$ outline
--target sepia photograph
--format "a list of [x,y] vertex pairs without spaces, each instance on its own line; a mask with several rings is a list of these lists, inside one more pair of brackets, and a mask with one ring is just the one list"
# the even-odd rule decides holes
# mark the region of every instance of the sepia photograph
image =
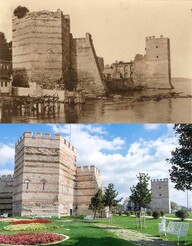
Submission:
[[112,123],[190,123],[192,119],[192,35],[191,31],[192,19],[192,6],[191,1],[175,1],[171,0],[151,1],[111,0],[107,1],[95,0],[46,0],[41,1],[33,0],[0,0],[1,7],[0,24],[0,123],[7,123]]

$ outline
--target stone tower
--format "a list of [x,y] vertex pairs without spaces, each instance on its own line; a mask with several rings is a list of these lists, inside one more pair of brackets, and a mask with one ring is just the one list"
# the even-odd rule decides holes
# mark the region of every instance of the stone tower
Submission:
[[155,36],[149,37],[146,38],[146,53],[145,57],[146,75],[146,79],[147,87],[152,88],[159,88],[168,89],[173,88],[172,84],[171,83],[171,71],[170,50],[170,42],[169,38],[164,38],[161,34],[160,38],[155,38]]
[[85,214],[89,213],[90,215],[90,211],[88,212],[89,207],[91,199],[102,185],[101,183],[100,172],[96,167],[92,165],[92,166],[88,167],[90,166],[77,167],[76,178],[77,176],[77,180],[76,186],[77,184],[76,195],[76,200],[77,210],[78,214]]
[[151,200],[150,207],[153,210],[160,210],[166,213],[170,213],[170,208],[169,191],[169,182],[167,178],[163,178],[165,179],[157,179],[151,180],[152,202]]
[[74,205],[74,198],[75,194],[74,189],[75,185],[76,165],[76,153],[73,146],[60,136],[56,134],[51,138],[49,133],[45,133],[43,138],[41,133],[37,133],[33,136],[31,132],[27,132],[16,142],[15,155],[14,184],[13,193],[13,214],[21,216],[32,216],[41,214],[46,215],[66,215],[73,212]]
[[[15,163],[13,189],[9,189],[13,192],[13,215],[24,216],[36,216],[41,215],[56,216],[60,216],[76,214],[90,214],[89,206],[92,198],[101,186],[100,171],[94,166],[76,167],[76,152],[73,146],[61,136],[55,133],[52,138],[49,133],[45,133],[43,137],[41,133],[35,133],[34,135],[30,132],[26,132],[17,142],[15,146]],[[2,196],[5,195],[3,190]]]
[[67,82],[69,74],[68,73],[70,61],[69,53],[70,41],[70,20],[68,15],[63,15],[62,11],[58,10],[57,12],[44,11],[36,12],[28,12],[24,17],[20,19],[13,15],[12,25],[13,41],[13,60],[14,82],[17,86],[27,86],[29,82],[36,82],[40,84],[45,88],[53,89],[55,86],[56,81],[62,78]]

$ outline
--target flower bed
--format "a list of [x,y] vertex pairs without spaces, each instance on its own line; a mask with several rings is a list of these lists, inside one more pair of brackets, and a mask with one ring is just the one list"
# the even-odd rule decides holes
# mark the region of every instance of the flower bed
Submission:
[[30,220],[19,220],[11,222],[9,223],[13,225],[19,224],[23,224],[38,223],[51,223],[51,220],[47,219],[34,219]]
[[48,244],[50,243],[63,241],[64,240],[69,238],[63,235],[51,233],[18,233],[20,234],[8,235],[0,234],[0,244],[4,244],[19,245],[27,245],[44,244]]
[[7,231],[39,231],[44,230],[50,228],[60,228],[60,226],[58,225],[50,225],[39,223],[36,223],[32,224],[25,224],[11,225],[5,226],[3,229]]

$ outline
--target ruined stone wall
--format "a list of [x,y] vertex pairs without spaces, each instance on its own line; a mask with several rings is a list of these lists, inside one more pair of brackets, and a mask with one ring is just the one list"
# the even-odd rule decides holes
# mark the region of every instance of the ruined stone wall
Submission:
[[7,214],[12,215],[12,207],[13,189],[13,176],[11,175],[4,175],[0,176],[0,213],[9,213]]
[[77,86],[76,88],[77,90],[81,90],[86,94],[91,96],[92,95],[103,95],[105,92],[105,87],[104,83],[102,79],[102,72],[100,71],[100,67],[98,63],[98,59],[94,48],[91,36],[89,33],[86,33],[86,37],[85,38],[73,39],[71,41],[71,73],[72,79]]
[[77,181],[76,186],[76,196],[77,214],[79,215],[83,214],[84,215],[92,214],[93,213],[92,210],[89,210],[89,206],[91,202],[91,198],[95,195],[99,188],[101,188],[102,184],[101,186],[100,172],[96,167],[92,165],[93,166],[87,167],[89,166],[77,167],[76,180]]
[[15,72],[16,82],[17,86],[23,86],[28,81],[32,81],[40,83],[46,88],[54,88],[56,81],[64,76],[64,79],[67,79],[67,72],[69,68],[69,59],[70,25],[69,16],[64,16],[62,12],[59,10],[56,12],[43,11],[37,12],[30,12],[26,14],[26,16],[20,19],[14,16],[13,19],[13,69]]
[[169,183],[167,178],[163,179],[159,179],[151,180],[151,185],[152,199],[150,204],[150,208],[153,210],[160,210],[166,213],[170,213],[171,210],[170,209],[169,191]]
[[75,165],[76,155],[73,147],[64,139],[60,136],[55,134],[52,139],[49,133],[45,133],[43,138],[41,133],[37,133],[33,136],[30,132],[25,134],[17,141],[16,146],[14,180],[13,213],[15,215],[27,216],[44,215],[50,215],[69,214],[70,210],[73,206],[73,192],[71,186],[73,186],[75,171]]

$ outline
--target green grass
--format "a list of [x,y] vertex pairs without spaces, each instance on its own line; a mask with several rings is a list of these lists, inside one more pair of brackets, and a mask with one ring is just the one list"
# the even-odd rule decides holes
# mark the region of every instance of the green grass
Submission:
[[[146,218],[145,221],[145,227],[141,229],[137,228],[136,225],[136,221],[135,217],[119,216],[113,216],[113,218],[112,223],[109,224],[117,226],[127,229],[130,229],[155,236],[159,236],[158,229],[158,223],[162,222],[161,221],[161,219]],[[190,223],[188,234],[188,246],[192,246],[192,221],[186,221]],[[168,235],[168,240],[175,242],[177,242],[177,238],[176,236]],[[106,224],[108,220],[104,219],[99,219],[98,222]],[[181,239],[181,243],[184,243],[184,239],[182,237]],[[166,237],[162,236],[162,239],[166,239]],[[167,225],[169,220],[167,218]]]
[[[74,221],[69,222],[65,222],[62,220],[58,220],[54,219],[52,224],[60,226],[60,228],[54,228],[56,229],[51,228],[46,230],[41,230],[41,232],[45,232],[43,231],[49,232],[58,233],[66,235],[70,237],[70,239],[64,242],[56,244],[59,246],[73,246],[71,245],[78,246],[103,246],[110,245],[114,246],[118,245],[123,246],[133,246],[133,244],[128,242],[128,241],[121,239],[113,234],[101,228],[96,227],[93,223],[85,222],[79,219],[77,219]],[[0,222],[0,233],[7,234],[13,234],[16,232],[3,231],[3,227],[9,224],[8,222]]]
[[[45,230],[40,230],[43,232],[53,232],[57,233],[64,234],[70,237],[70,239],[64,242],[57,244],[59,246],[104,246],[108,245],[117,246],[115,245],[122,246],[132,246],[135,245],[125,240],[118,237],[112,233],[96,226],[100,223],[103,224],[107,224],[110,226],[115,226],[127,229],[131,229],[142,233],[146,233],[154,236],[158,236],[158,224],[160,221],[160,219],[146,218],[146,226],[141,229],[137,229],[136,226],[135,217],[119,216],[113,216],[112,223],[108,223],[107,219],[97,219],[92,223],[83,221],[82,217],[66,217],[59,220],[54,218],[52,224],[60,227],[58,228],[49,228]],[[4,227],[10,223],[7,222],[0,222],[0,233],[7,234],[13,234],[17,232],[12,232],[3,230],[3,226]],[[192,221],[190,221],[190,228],[188,234],[188,246],[192,246]],[[175,242],[177,242],[177,237],[169,235],[168,240]],[[184,241],[182,237],[181,244],[183,246]],[[165,236],[161,238],[166,239]],[[71,221],[66,222],[70,219]]]

